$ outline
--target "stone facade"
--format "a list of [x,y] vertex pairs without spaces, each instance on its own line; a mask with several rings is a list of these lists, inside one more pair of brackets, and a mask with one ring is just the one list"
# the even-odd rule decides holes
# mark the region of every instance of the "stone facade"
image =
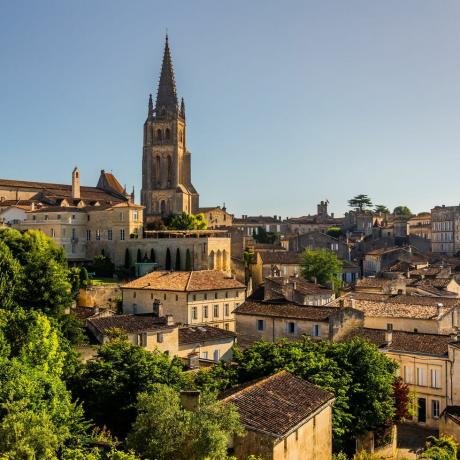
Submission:
[[189,213],[196,213],[199,206],[199,196],[191,182],[191,154],[186,145],[186,130],[185,107],[183,99],[179,109],[175,81],[167,36],[166,38],[162,67],[155,106],[154,108],[151,94],[149,99],[147,120],[144,122],[141,202],[145,207],[145,217],[147,222],[156,218],[184,212]]
[[459,232],[460,216],[460,206],[437,206],[431,210],[431,248],[433,253],[451,255],[460,250],[460,236]]

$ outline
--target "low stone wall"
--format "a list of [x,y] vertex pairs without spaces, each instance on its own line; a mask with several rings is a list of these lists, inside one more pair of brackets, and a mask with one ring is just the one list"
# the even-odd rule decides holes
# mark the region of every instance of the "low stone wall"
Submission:
[[102,307],[114,309],[116,310],[117,306],[117,298],[121,297],[121,290],[119,285],[114,283],[114,284],[99,286],[89,286],[84,289],[80,289],[77,299],[77,306],[82,307]]

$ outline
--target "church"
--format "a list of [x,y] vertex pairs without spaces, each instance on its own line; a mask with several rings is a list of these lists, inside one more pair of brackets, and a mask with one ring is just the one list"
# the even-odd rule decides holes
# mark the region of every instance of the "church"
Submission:
[[171,55],[167,36],[166,35],[162,66],[155,104],[150,93],[147,118],[144,124],[141,203],[145,207],[144,218],[146,223],[150,222],[162,217],[183,212],[190,213],[198,213],[199,205],[199,196],[191,181],[191,154],[187,147],[187,139],[185,105],[183,97],[179,107]]

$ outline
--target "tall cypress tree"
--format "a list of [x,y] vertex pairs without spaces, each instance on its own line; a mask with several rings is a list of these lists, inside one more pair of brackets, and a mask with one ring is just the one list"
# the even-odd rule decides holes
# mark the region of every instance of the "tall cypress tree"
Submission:
[[141,251],[139,248],[137,251],[137,263],[141,263],[142,261],[142,256]]
[[188,249],[187,248],[186,254],[185,269],[186,271],[190,271],[192,270],[192,266],[190,250]]
[[167,248],[165,262],[165,270],[171,270],[171,253],[169,248]]
[[181,269],[181,257],[180,250],[178,247],[176,251],[175,269],[176,271],[180,271]]
[[156,262],[156,259],[155,250],[152,248],[150,252],[150,260],[152,263]]
[[126,269],[129,269],[131,266],[131,258],[130,253],[128,248],[126,248],[125,253],[125,260],[124,265]]

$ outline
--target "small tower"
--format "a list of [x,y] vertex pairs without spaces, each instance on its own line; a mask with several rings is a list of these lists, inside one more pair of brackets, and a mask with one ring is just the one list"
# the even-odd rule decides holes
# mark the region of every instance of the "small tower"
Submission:
[[72,173],[72,197],[75,201],[75,199],[80,199],[80,173],[79,168],[75,167]]

